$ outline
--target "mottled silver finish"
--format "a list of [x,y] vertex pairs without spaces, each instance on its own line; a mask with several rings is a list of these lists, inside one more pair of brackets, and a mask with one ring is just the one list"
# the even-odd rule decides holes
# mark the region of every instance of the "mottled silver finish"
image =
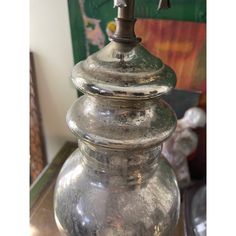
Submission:
[[[171,235],[177,221],[179,212],[179,192],[175,176],[170,166],[161,156],[161,150],[162,142],[168,138],[176,127],[176,117],[172,109],[158,97],[163,93],[169,92],[175,84],[175,74],[159,60],[155,58],[139,45],[122,53],[119,46],[113,42],[104,49],[87,60],[76,65],[73,71],[73,81],[78,88],[88,94],[81,97],[72,105],[67,115],[67,122],[71,130],[79,139],[79,148],[66,162],[58,178],[55,194],[55,217],[60,230],[70,236],[78,235],[121,236],[134,236]],[[166,68],[170,76],[164,77],[162,73]],[[119,55],[123,59],[116,59],[110,55]],[[154,87],[158,88],[152,93]]]
[[179,206],[179,193],[174,174],[171,168],[164,158],[160,156],[161,146],[147,150],[127,151],[121,151],[107,150],[94,147],[81,142],[77,151],[72,154],[62,169],[58,179],[55,194],[55,215],[57,224],[59,228],[65,235],[76,236],[91,236],[95,235],[102,236],[137,236],[172,235],[176,223],[178,218]]
[[172,69],[164,64],[160,59],[155,57],[148,52],[145,48],[138,44],[138,45],[134,47],[129,45],[120,44],[115,42],[112,42],[96,53],[90,56],[86,60],[79,63],[74,67],[72,74],[72,79],[77,89],[81,90],[82,92],[105,97],[130,100],[133,99],[138,100],[148,99],[161,96],[161,95],[169,92],[176,84],[176,76]]
[[176,117],[172,109],[164,101],[155,99],[143,101],[119,101],[101,98],[95,98],[91,96],[85,95],[77,100],[68,111],[67,120],[68,125],[74,134],[85,141],[93,144],[109,148],[126,150],[147,148],[160,145],[165,140],[169,137],[174,130],[176,125]]
[[[54,204],[56,222],[62,234],[71,236],[172,236],[179,215],[180,201],[179,191],[175,175],[167,161],[161,155],[162,143],[171,135],[176,126],[176,118],[175,114],[168,104],[161,100],[160,96],[169,92],[176,85],[176,77],[174,72],[159,59],[150,54],[144,47],[131,40],[124,43],[112,42],[104,48],[76,65],[72,73],[72,79],[77,89],[86,94],[78,99],[69,110],[67,116],[67,122],[70,129],[78,138],[79,147],[68,159],[61,170],[56,184]],[[127,3],[134,3],[134,1],[127,1]]]

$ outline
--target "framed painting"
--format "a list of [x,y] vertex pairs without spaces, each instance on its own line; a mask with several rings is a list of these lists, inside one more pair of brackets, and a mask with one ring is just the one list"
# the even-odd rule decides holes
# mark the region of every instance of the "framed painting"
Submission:
[[46,156],[44,140],[42,127],[40,109],[37,90],[37,86],[35,72],[33,57],[33,53],[30,53],[30,183],[33,183],[34,181],[38,176],[44,168],[46,164]]

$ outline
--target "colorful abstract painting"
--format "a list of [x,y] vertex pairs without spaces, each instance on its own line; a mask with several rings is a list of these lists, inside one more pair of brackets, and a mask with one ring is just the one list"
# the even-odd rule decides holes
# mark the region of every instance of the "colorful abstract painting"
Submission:
[[206,27],[205,23],[186,22],[182,21],[166,20],[138,19],[136,26],[136,34],[142,38],[142,44],[153,54],[161,58],[163,62],[171,66],[175,71],[177,75],[177,88],[189,90],[199,90],[205,93],[206,69]]

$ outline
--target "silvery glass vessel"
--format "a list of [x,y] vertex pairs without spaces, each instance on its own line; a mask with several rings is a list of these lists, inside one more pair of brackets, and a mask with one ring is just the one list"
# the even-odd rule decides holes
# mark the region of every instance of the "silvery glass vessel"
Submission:
[[[172,133],[176,126],[176,117],[174,111],[159,97],[163,94],[170,92],[175,85],[176,79],[175,73],[159,59],[150,54],[147,50],[138,43],[124,43],[120,40],[114,40],[101,50],[75,66],[72,73],[72,79],[76,87],[85,94],[74,103],[67,114],[67,122],[70,129],[78,138],[78,148],[66,161],[58,177],[55,189],[54,204],[55,217],[57,225],[62,235],[75,236],[166,236],[173,235],[173,231],[178,220],[180,204],[179,190],[174,172],[166,160],[161,154],[162,144]],[[131,0],[127,0],[127,6]]]
[[192,222],[194,232],[196,236],[206,236],[206,185],[204,185],[197,191],[193,197],[192,203],[191,206],[191,224]]

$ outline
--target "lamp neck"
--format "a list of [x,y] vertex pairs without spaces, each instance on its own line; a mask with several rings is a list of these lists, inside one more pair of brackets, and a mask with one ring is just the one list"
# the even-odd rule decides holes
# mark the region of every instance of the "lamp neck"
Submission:
[[[99,176],[101,172],[104,179],[109,179],[113,176],[116,176],[116,185],[131,185],[129,186],[137,185],[141,186],[143,184],[151,177],[156,170],[159,162],[159,158],[161,153],[162,145],[152,148],[136,151],[126,151],[128,150],[121,151],[113,150],[96,146],[93,146],[80,140],[79,141],[79,147],[82,157],[82,161],[84,166],[94,175],[95,171]],[[95,179],[101,182],[98,175]]]
[[126,6],[118,6],[118,15],[116,19],[115,18],[116,24],[116,30],[114,34],[109,38],[114,41],[120,43],[132,44],[136,44],[140,42],[142,40],[141,39],[136,37],[134,27],[135,29],[135,25],[136,19],[134,18],[134,14],[135,0],[126,0]]

